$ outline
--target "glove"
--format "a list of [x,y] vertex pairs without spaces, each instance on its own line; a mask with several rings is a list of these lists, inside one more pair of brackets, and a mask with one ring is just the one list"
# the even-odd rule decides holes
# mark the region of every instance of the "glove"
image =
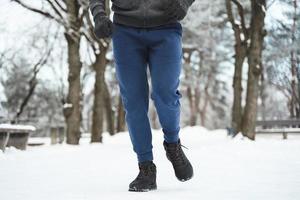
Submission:
[[174,18],[178,20],[182,20],[186,16],[188,9],[190,6],[194,1],[195,0],[171,0],[168,7],[167,6],[166,15],[170,18]]
[[106,38],[110,38],[112,36],[113,28],[113,24],[111,20],[105,15],[98,15],[94,17],[95,26],[94,33],[98,39]]

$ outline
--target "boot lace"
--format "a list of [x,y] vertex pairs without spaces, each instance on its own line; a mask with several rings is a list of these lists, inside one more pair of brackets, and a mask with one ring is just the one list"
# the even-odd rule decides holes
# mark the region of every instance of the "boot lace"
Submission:
[[183,165],[181,164],[185,165],[186,163],[186,161],[184,157],[184,154],[181,147],[185,147],[183,148],[189,149],[183,145],[179,144],[177,145],[176,145],[168,147],[168,152],[169,158],[173,161],[175,165]]
[[142,179],[147,176],[151,175],[152,171],[153,171],[152,166],[140,166],[139,169],[140,169],[139,174],[138,173],[137,179]]

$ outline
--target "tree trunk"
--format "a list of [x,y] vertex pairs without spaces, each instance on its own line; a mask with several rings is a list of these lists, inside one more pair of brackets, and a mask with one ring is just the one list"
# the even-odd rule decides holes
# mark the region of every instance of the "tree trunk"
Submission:
[[69,85],[67,99],[66,103],[69,105],[64,107],[64,111],[67,127],[67,144],[79,144],[80,135],[81,115],[81,104],[80,106],[81,96],[80,73],[81,72],[82,64],[80,60],[80,39],[81,39],[80,35],[75,35],[78,33],[81,26],[81,22],[79,18],[78,19],[79,14],[80,6],[76,0],[71,0],[66,2],[68,13],[68,23],[71,27],[66,27],[65,36],[67,41],[68,51],[68,62],[69,68],[68,81]]
[[[191,65],[191,56],[193,52],[198,51],[200,56],[199,70],[197,75],[196,84],[190,84],[190,82],[187,86],[186,92],[188,99],[190,112],[189,125],[194,127],[197,123],[198,117],[198,113],[200,113],[199,109],[200,99],[201,98],[200,85],[202,80],[201,77],[201,70],[203,67],[203,62],[204,58],[203,57],[203,53],[197,49],[193,48],[183,48],[184,54],[185,54],[189,55],[185,57],[185,63],[186,67]],[[186,82],[189,82],[191,74],[192,73],[190,67],[189,67],[185,68],[185,78]]]
[[104,108],[105,102],[104,104],[105,85],[104,87],[105,80],[104,82],[104,77],[106,62],[106,48],[104,47],[100,44],[100,54],[96,54],[96,60],[94,64],[93,63],[93,67],[96,73],[95,83],[94,90],[94,99],[93,110],[92,127],[92,131],[91,142],[102,142],[103,124]]
[[267,86],[265,81],[264,70],[264,66],[262,66],[261,82],[260,90],[261,106],[262,120],[266,120],[266,98],[267,100],[266,86]]
[[121,96],[119,96],[118,112],[117,121],[117,128],[116,132],[120,132],[125,131],[125,113],[122,102]]
[[197,122],[198,110],[197,108],[198,104],[197,103],[197,107],[195,102],[196,95],[193,95],[191,86],[187,86],[187,95],[189,103],[190,112],[190,116],[189,125],[191,126],[195,126]]
[[249,68],[248,72],[247,91],[246,104],[244,113],[243,118],[242,127],[242,131],[244,135],[253,140],[255,139],[255,127],[257,111],[257,102],[259,91],[259,79],[262,72],[262,61],[261,61],[263,45],[263,41],[265,34],[264,25],[266,2],[266,0],[251,0],[251,10],[252,14],[251,19],[251,26],[250,35],[251,41],[249,50],[248,61]]
[[244,43],[242,46],[241,41],[238,41],[235,47],[235,68],[233,82],[233,92],[234,94],[232,110],[232,127],[236,133],[240,132],[241,131],[242,113],[242,90],[243,92],[242,83],[242,77],[243,65],[246,55],[247,51],[247,47]]
[[68,83],[69,83],[68,94],[66,104],[67,106],[64,107],[64,113],[66,121],[67,129],[67,144],[79,144],[80,135],[81,115],[81,108],[80,104],[81,98],[80,73],[82,65],[80,58],[80,38],[75,38],[71,36],[66,33],[65,36],[67,41],[68,47],[68,62],[69,66]]
[[297,96],[296,82],[297,77],[296,79],[297,74],[296,69],[296,63],[295,54],[294,50],[291,50],[290,54],[291,64],[291,73],[292,77],[291,84],[291,95],[290,112],[290,116],[291,118],[295,118],[296,116],[297,100],[296,101]]
[[[241,132],[242,114],[242,90],[243,92],[242,83],[242,74],[244,61],[247,54],[248,44],[247,46],[247,41],[249,38],[247,29],[245,24],[244,15],[244,10],[242,5],[238,1],[226,0],[226,7],[228,18],[232,26],[234,32],[235,42],[235,68],[233,82],[233,100],[231,125],[235,133]],[[237,7],[240,19],[240,23],[239,25],[233,13],[231,3],[233,2]]]
[[103,80],[104,90],[103,101],[104,99],[104,107],[106,115],[106,120],[108,131],[110,135],[114,135],[115,134],[114,119],[114,112],[112,108],[111,98],[110,95],[108,87],[105,81],[106,80]]
[[[292,94],[291,95],[291,99],[290,116],[291,118],[295,118],[298,114],[297,115],[299,108],[298,108],[297,93],[297,82],[296,84],[297,78],[297,62],[296,53],[294,49],[295,48],[292,48],[290,53],[291,71],[292,76],[291,85]],[[297,14],[297,0],[294,0],[293,3],[294,10],[293,23],[291,29],[291,40],[292,44],[290,45],[294,46],[295,45],[296,35]]]
[[211,82],[212,74],[213,73],[209,73],[207,82],[205,86],[204,93],[205,96],[204,97],[203,107],[200,109],[198,105],[198,109],[200,114],[200,118],[201,126],[205,127],[206,119],[207,110],[210,98],[209,92],[208,90]]

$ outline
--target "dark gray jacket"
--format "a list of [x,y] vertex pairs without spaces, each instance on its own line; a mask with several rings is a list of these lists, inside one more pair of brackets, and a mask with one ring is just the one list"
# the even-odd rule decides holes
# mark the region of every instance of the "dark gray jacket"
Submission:
[[[172,0],[111,0],[112,4],[111,8],[114,13],[113,17],[113,21],[117,23],[137,27],[152,27],[174,22],[178,21],[178,19],[167,16],[165,12]],[[90,9],[94,17],[99,14],[105,14],[105,0],[90,0]],[[187,10],[195,0],[181,0]]]

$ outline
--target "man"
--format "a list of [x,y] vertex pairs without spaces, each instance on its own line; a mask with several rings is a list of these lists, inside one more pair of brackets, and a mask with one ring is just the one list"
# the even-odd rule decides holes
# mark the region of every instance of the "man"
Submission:
[[112,23],[105,11],[105,0],[90,0],[90,10],[93,16],[95,24],[95,34],[99,39],[112,37],[113,53],[116,66],[116,74],[119,84],[121,96],[125,111],[125,118],[133,148],[137,155],[139,170],[138,176],[129,184],[129,191],[147,191],[157,189],[156,178],[156,167],[153,162],[152,143],[152,137],[150,125],[148,117],[149,91],[147,76],[147,66],[149,65],[152,87],[151,98],[154,102],[164,136],[164,140],[163,144],[166,151],[166,155],[172,164],[177,178],[181,181],[186,181],[192,178],[193,174],[193,169],[191,164],[183,152],[179,136],[180,108],[180,99],[182,96],[178,89],[179,84],[179,80],[182,64],[182,27],[179,21],[185,17],[189,8],[195,0],[112,0],[112,4],[111,8],[114,12]]

